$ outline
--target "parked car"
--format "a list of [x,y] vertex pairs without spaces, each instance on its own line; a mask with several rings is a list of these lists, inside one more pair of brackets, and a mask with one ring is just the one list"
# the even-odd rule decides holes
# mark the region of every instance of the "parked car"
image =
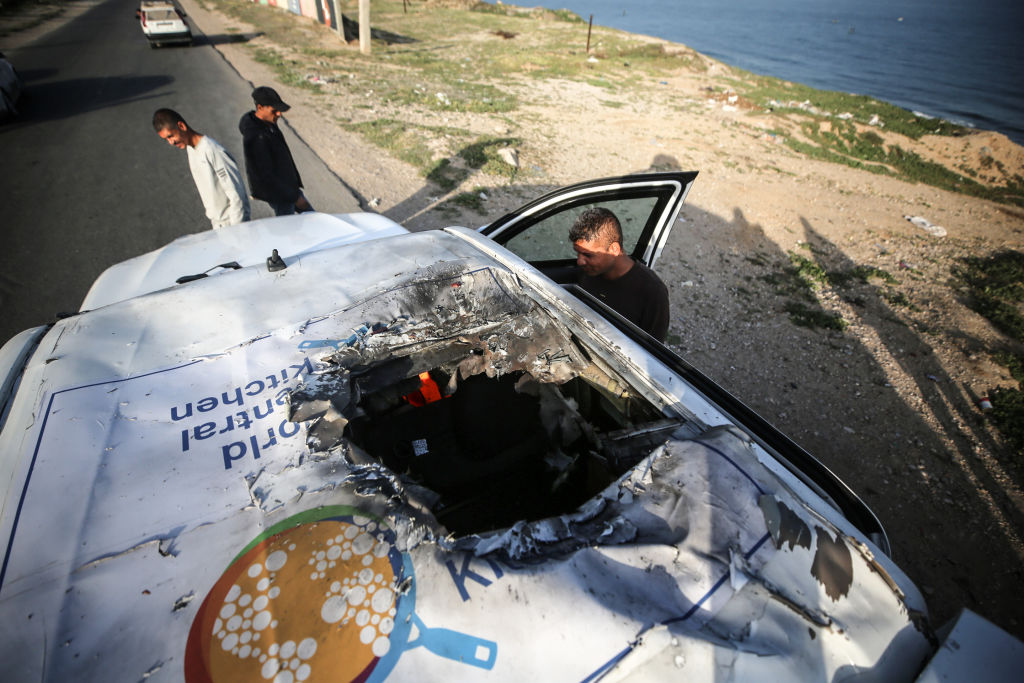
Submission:
[[192,45],[193,41],[191,30],[185,18],[185,13],[171,2],[156,0],[143,0],[136,14],[139,19],[143,32],[149,41],[152,48],[170,44],[183,44]]
[[0,52],[0,122],[4,122],[14,118],[18,115],[17,105],[21,97],[24,86],[22,79],[14,67],[4,54]]
[[11,680],[396,680],[835,680],[862,675],[874,680],[913,681],[926,665],[939,677],[986,647],[1000,655],[984,660],[988,676],[1019,643],[970,613],[950,637],[984,647],[947,647],[929,664],[938,644],[920,592],[888,556],[889,541],[869,508],[824,466],[661,344],[574,286],[566,228],[583,209],[604,205],[620,215],[629,253],[653,266],[696,173],[659,173],[592,181],[555,191],[477,231],[461,228],[411,233],[379,214],[308,214],[260,220],[185,237],[105,271],[91,288],[78,314],[17,335],[0,350],[0,461],[5,485],[0,494],[0,657]]

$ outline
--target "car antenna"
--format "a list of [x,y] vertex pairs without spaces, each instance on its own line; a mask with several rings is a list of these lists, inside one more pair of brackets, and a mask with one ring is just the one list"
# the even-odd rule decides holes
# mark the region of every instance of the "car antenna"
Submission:
[[267,258],[266,262],[268,271],[272,272],[284,269],[288,266],[287,265],[280,256],[277,249],[273,249],[271,256]]

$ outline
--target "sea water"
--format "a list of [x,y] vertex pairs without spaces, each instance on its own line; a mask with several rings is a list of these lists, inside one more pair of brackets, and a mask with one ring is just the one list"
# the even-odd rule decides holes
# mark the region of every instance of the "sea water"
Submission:
[[926,115],[982,129],[998,130],[1024,145],[1024,2],[1013,0],[544,0],[544,6],[568,9],[601,25],[679,42],[716,59],[751,72],[778,77],[818,88],[868,95]]

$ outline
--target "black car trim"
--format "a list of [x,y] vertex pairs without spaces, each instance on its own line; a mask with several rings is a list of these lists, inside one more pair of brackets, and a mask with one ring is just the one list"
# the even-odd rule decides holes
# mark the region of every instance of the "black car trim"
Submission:
[[675,353],[577,285],[572,284],[562,286],[601,315],[694,388],[698,393],[721,410],[788,470],[833,504],[844,517],[882,550],[886,555],[891,557],[891,546],[887,535],[879,519],[857,494],[825,465],[743,403]]
[[[480,230],[482,234],[489,236],[516,220],[522,218],[533,209],[560,197],[564,199],[541,212],[524,219],[521,224],[509,227],[507,231],[491,238],[501,245],[539,222],[554,214],[576,206],[594,202],[594,196],[569,197],[574,194],[592,189],[605,189],[600,196],[600,201],[646,197],[657,197],[658,201],[654,206],[631,254],[634,259],[641,260],[645,251],[652,242],[659,220],[676,191],[676,186],[680,187],[684,194],[687,186],[693,182],[698,172],[665,172],[613,177],[587,181],[550,192],[510,213],[504,215]],[[627,185],[617,190],[607,190],[607,185]]]

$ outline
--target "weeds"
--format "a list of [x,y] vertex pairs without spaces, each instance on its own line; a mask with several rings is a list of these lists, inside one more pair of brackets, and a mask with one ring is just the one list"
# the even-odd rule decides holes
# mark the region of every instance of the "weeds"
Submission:
[[[961,259],[961,265],[953,269],[954,282],[967,297],[967,305],[985,318],[1016,343],[1024,343],[1024,252],[1006,250],[987,257],[968,257]],[[997,388],[989,394],[993,407],[990,414],[992,421],[1019,455],[1024,454],[1024,355],[1003,352],[995,355],[995,360],[1009,369],[1012,377],[1018,381],[1018,387]],[[1015,464],[1017,468],[1024,468],[1024,462],[1018,458]]]
[[801,132],[810,142],[787,137],[786,145],[795,151],[812,158],[841,164],[878,174],[889,175],[913,182],[918,182],[951,191],[1005,203],[1010,203],[1024,206],[1024,179],[1018,177],[1009,180],[1006,187],[989,187],[957,171],[924,159],[917,154],[903,149],[898,145],[885,146],[882,137],[873,131],[860,131],[853,122],[827,118],[817,115],[801,124]]
[[1012,250],[1006,250],[987,257],[968,257],[960,259],[962,265],[952,269],[954,279],[961,285],[968,297],[968,306],[991,322],[997,328],[1016,341],[1024,343],[1024,253]]
[[486,211],[484,205],[484,200],[480,193],[484,190],[478,187],[471,191],[460,193],[452,197],[441,206],[440,210],[450,213],[449,208],[459,207],[459,208],[471,210],[480,215],[486,215]]
[[274,50],[254,47],[253,56],[256,61],[271,67],[276,72],[282,83],[296,87],[306,89],[318,93],[322,93],[321,85],[312,83],[298,73],[296,67],[300,67],[301,63],[296,60],[286,59]]
[[[348,130],[358,133],[366,140],[416,168],[422,176],[446,192],[455,189],[474,171],[480,171],[511,180],[515,178],[517,169],[501,160],[497,151],[504,147],[517,145],[522,142],[517,138],[497,138],[483,137],[473,140],[471,132],[456,128],[421,126],[386,118],[366,122],[341,124]],[[465,140],[470,142],[462,147],[455,156],[461,163],[457,165],[452,157],[438,158],[426,141],[432,138],[445,137],[456,141]]]
[[928,134],[949,135],[964,135],[970,130],[943,120],[920,116],[900,107],[866,96],[834,91],[820,90],[801,84],[736,70],[746,78],[732,82],[734,89],[743,96],[767,108],[788,113],[821,112],[833,115],[850,114],[851,120],[868,126],[875,116],[885,125],[885,130],[916,139]]
[[1018,381],[1018,388],[997,388],[991,392],[989,397],[993,406],[990,417],[1000,431],[1017,453],[1018,457],[1013,464],[1019,469],[1024,469],[1024,435],[1024,356],[1005,353],[996,354],[995,360],[1009,368],[1012,377]]
[[819,310],[813,310],[799,302],[786,303],[785,310],[789,315],[790,320],[796,325],[813,329],[820,328],[841,331],[845,330],[848,324],[840,315],[834,314]]
[[518,169],[502,160],[497,152],[501,149],[522,144],[518,138],[481,138],[460,151],[459,154],[471,168],[480,170],[491,175],[507,178],[510,182],[515,179]]

